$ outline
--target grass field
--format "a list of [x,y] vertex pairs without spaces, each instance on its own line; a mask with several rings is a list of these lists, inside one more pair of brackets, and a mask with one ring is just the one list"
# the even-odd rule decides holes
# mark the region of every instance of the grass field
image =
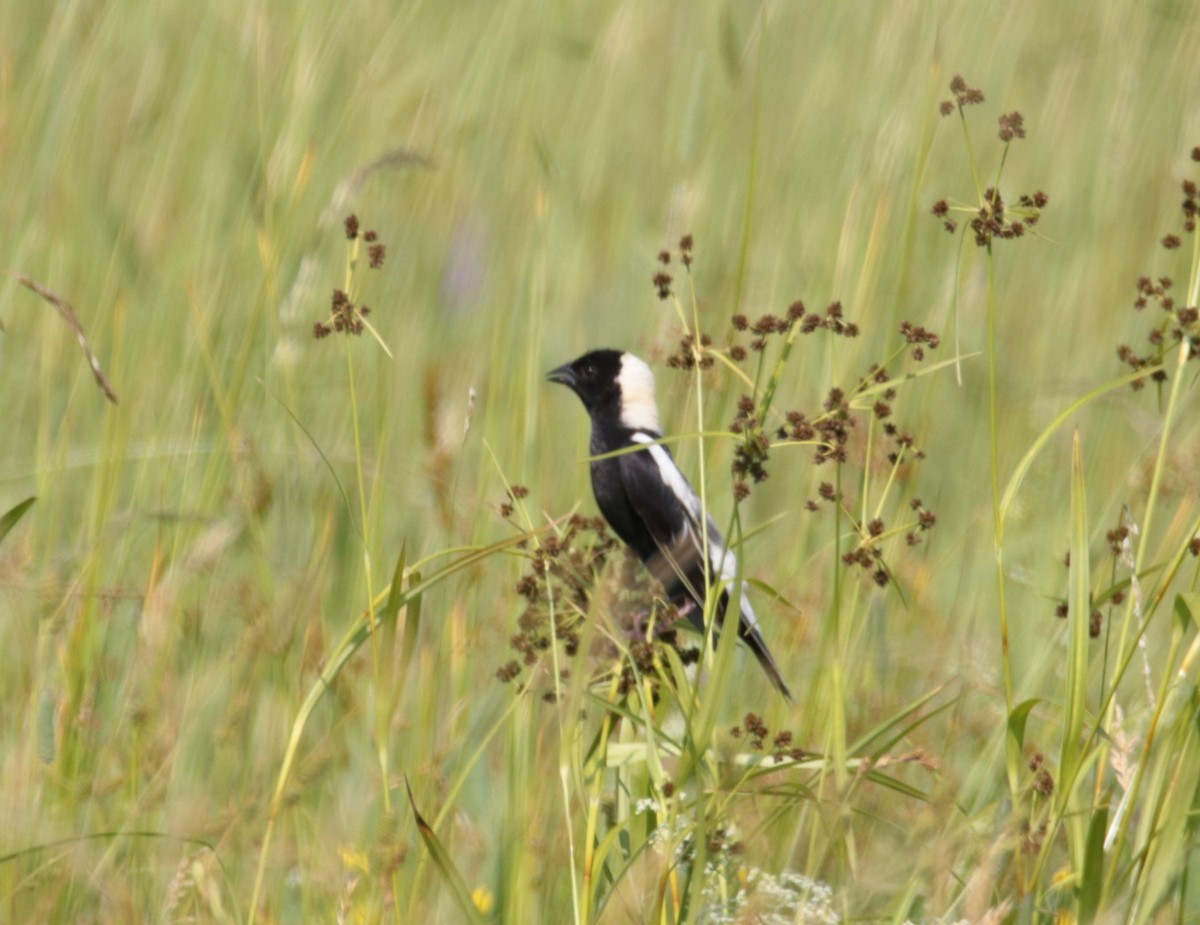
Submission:
[[[1200,636],[1197,370],[1200,239],[1184,227],[1196,208],[1200,11],[1188,2],[594,3],[0,3],[0,698],[0,921],[21,922],[1200,922]],[[633,641],[618,625],[646,588],[596,530],[588,475],[586,414],[544,372],[599,345],[630,349],[653,364],[672,450],[738,548],[765,634],[797,698],[787,704],[728,633],[688,672],[668,640]],[[314,337],[337,289],[368,313],[361,336]],[[782,316],[800,299],[806,316],[753,348],[732,317]],[[118,401],[107,400],[62,309],[67,301]],[[387,247],[380,268],[342,223],[351,213]],[[741,459],[770,473],[736,502],[731,464]],[[985,100],[959,107],[950,84],[959,73]],[[1027,137],[999,138],[1000,118],[1017,110]]]

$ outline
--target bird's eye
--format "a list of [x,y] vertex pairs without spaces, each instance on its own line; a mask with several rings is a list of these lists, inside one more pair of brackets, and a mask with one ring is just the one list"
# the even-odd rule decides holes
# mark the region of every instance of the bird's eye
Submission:
[[595,377],[596,369],[593,363],[588,363],[583,366],[581,371],[584,378],[590,379]]

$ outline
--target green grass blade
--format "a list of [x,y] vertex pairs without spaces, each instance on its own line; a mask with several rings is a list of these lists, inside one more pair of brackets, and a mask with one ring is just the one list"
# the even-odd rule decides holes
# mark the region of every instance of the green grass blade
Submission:
[[402,545],[393,574],[393,578],[388,593],[388,597],[383,609],[380,614],[380,621],[385,624],[395,620],[400,608],[403,595],[403,583],[407,554],[407,539]]
[[1000,524],[1001,530],[1017,493],[1033,462],[1051,438],[1070,417],[1087,405],[1106,394],[1131,383],[1135,380],[1146,377],[1161,369],[1161,366],[1152,367],[1112,380],[1093,390],[1069,405],[1041,433],[1022,457],[1007,484],[1003,494],[1000,506]]
[[1025,730],[1029,715],[1034,708],[1041,702],[1041,698],[1029,698],[1014,707],[1008,718],[1008,733],[1014,741],[1019,751],[1024,748]]
[[[1084,722],[1088,656],[1089,628],[1091,612],[1090,587],[1090,563],[1086,498],[1080,434],[1076,431],[1073,441],[1071,473],[1071,511],[1069,593],[1069,626],[1068,657],[1063,734],[1060,768],[1060,779],[1064,782],[1076,781]],[[1064,784],[1061,793],[1060,811],[1066,813],[1076,787]]]
[[465,920],[476,925],[484,925],[485,921],[472,899],[470,892],[463,878],[432,828],[424,819],[417,808],[407,776],[405,774],[405,783],[409,801],[419,833],[438,870],[449,887],[453,898]]
[[1089,825],[1085,850],[1083,868],[1077,895],[1078,899],[1078,921],[1084,925],[1094,921],[1099,910],[1103,890],[1104,870],[1104,841],[1108,823],[1108,805],[1102,805],[1093,811]]
[[[312,685],[294,720],[270,804],[270,813],[262,841],[254,887],[252,891],[248,921],[255,921],[273,828],[280,811],[302,735],[311,714],[347,662],[370,635],[375,624],[376,611],[364,614],[351,626],[330,657],[316,682]],[[548,524],[531,533],[521,533],[471,551],[444,566],[425,579],[413,582],[394,603],[398,607],[418,598],[431,588],[458,572],[490,556],[528,541],[531,537],[551,529],[555,524]]]
[[[852,754],[862,754],[877,740],[893,733],[907,718],[921,709],[945,690],[946,685],[942,684],[923,694],[896,711],[894,715],[881,722],[851,744],[847,750]],[[907,727],[906,731],[927,720],[946,707],[956,702],[958,698],[953,698],[945,704],[940,706],[930,714],[920,717],[913,726]],[[893,735],[885,745],[876,750],[880,752],[885,751],[896,740]]]
[[36,497],[32,496],[19,503],[0,516],[0,541],[2,541],[22,517],[26,513],[36,500]]

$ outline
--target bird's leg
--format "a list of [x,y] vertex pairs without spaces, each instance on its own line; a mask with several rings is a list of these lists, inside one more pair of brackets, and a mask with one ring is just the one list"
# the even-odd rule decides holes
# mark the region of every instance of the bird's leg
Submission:
[[686,618],[691,619],[692,612],[696,609],[696,602],[689,597],[684,599],[684,601],[682,605],[678,607],[677,611],[680,618]]
[[645,640],[650,636],[661,636],[671,628],[679,618],[689,615],[695,608],[694,602],[689,598],[678,608],[675,618],[668,621],[657,619],[651,627],[651,619],[657,614],[661,617],[661,612],[655,607],[634,612],[630,624],[625,631],[625,635],[631,639]]

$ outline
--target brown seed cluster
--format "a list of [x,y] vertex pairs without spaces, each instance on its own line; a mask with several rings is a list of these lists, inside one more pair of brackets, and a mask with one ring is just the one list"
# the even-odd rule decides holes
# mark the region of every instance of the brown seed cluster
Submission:
[[[1106,540],[1110,553],[1114,560],[1113,567],[1115,575],[1117,569],[1132,569],[1131,540],[1136,534],[1131,523],[1124,514],[1120,518],[1118,525],[1106,531]],[[1088,628],[1090,638],[1100,638],[1104,628],[1104,614],[1100,608],[1094,605],[1098,595],[1093,589],[1089,594],[1089,605],[1091,609]],[[1110,616],[1113,608],[1121,605],[1126,599],[1126,590],[1116,586],[1111,586],[1099,595],[1102,607],[1106,605]],[[1070,611],[1068,602],[1061,598],[1056,605],[1054,613],[1057,618],[1064,619],[1068,616]],[[1188,549],[1196,551],[1192,554],[1200,554],[1200,538],[1195,538]],[[1063,557],[1062,562],[1064,567],[1069,568],[1071,559],[1069,551]]]
[[930,213],[943,222],[943,226],[947,232],[952,234],[958,229],[957,221],[949,217],[950,206],[944,198],[935,202]]
[[[956,207],[955,210],[971,215],[970,226],[977,246],[987,247],[997,240],[1009,240],[1021,237],[1040,220],[1042,210],[1048,203],[1048,196],[1042,191],[1019,196],[1015,207],[1008,206],[1000,191],[989,186],[977,208]],[[961,75],[956,75],[949,86],[954,98],[941,102],[939,107],[942,115],[948,115],[957,110],[961,113],[964,106],[982,103],[985,97],[980,89],[968,87]],[[1005,145],[1027,136],[1022,113],[1014,111],[1000,116],[998,120],[998,136]],[[946,232],[953,233],[958,229],[958,222],[950,216],[951,206],[944,197],[933,204],[931,214],[942,223]]]
[[[793,323],[798,320],[800,324],[800,333],[805,334],[810,334],[818,330],[826,330],[833,334],[850,338],[857,337],[860,332],[858,325],[845,319],[842,305],[840,301],[834,301],[827,306],[823,315],[809,313],[794,318],[789,310],[789,320]],[[793,310],[797,306],[803,308],[802,303],[794,303]]]
[[320,339],[334,332],[357,336],[364,331],[364,319],[372,310],[366,305],[355,305],[344,290],[336,289],[332,291],[331,304],[331,313],[327,322],[314,322],[313,333],[314,339]]
[[919,325],[914,324],[908,321],[902,321],[899,327],[899,331],[905,338],[908,344],[913,345],[912,356],[914,360],[920,361],[924,359],[924,347],[927,346],[931,349],[936,349],[940,344],[940,337],[935,333]]
[[[1049,203],[1048,195],[1042,191],[1020,195],[1016,209],[1009,210],[997,188],[989,187],[984,194],[984,203],[973,212],[970,224],[977,246],[986,247],[996,239],[1007,240],[1023,237],[1028,230],[1038,224],[1042,209]],[[950,207],[946,199],[940,199],[931,207],[931,214],[943,222],[943,227],[950,233],[957,231],[957,222],[949,217]]]
[[948,116],[957,110],[961,112],[963,107],[983,103],[985,98],[982,89],[969,87],[962,76],[956,74],[950,83],[951,99],[943,100],[939,105],[939,111],[944,116]]
[[[845,447],[855,422],[846,397],[841,389],[834,388],[828,393],[823,413],[811,418],[803,412],[795,410],[784,412],[784,424],[774,428],[775,437],[780,440],[817,443],[814,459],[819,463],[827,461],[841,462],[846,460]],[[812,334],[817,331],[827,331],[837,336],[856,337],[860,332],[857,324],[846,319],[841,302],[829,303],[824,313],[808,312],[801,300],[791,304],[784,315],[765,314],[752,322],[740,313],[731,319],[734,332],[749,332],[754,335],[749,349],[761,353],[772,335]],[[735,452],[733,466],[735,499],[741,500],[750,494],[750,482],[759,483],[769,476],[766,468],[771,446],[764,421],[768,409],[759,406],[753,396],[744,396],[739,400],[737,413],[730,425],[731,431],[742,438]],[[744,352],[738,353],[740,345],[734,343],[730,352],[731,358],[742,359]],[[882,416],[890,415],[890,409],[880,403],[878,410]]]
[[[673,257],[669,250],[664,249],[657,254],[657,263],[661,266],[652,277],[652,281],[659,299],[665,300],[672,295],[673,276],[667,271]],[[678,247],[679,258],[686,270],[690,270],[694,257],[694,240],[692,234],[686,234],[680,239]]]
[[747,394],[739,398],[737,414],[729,426],[732,432],[741,436],[741,440],[735,449],[732,466],[735,498],[742,500],[751,492],[745,478],[750,477],[757,484],[769,477],[765,465],[769,458],[770,440],[763,431],[754,399]]
[[739,362],[747,357],[746,347],[737,341],[735,334],[749,332],[753,336],[748,346],[750,350],[759,353],[764,352],[772,335],[787,335],[795,325],[799,324],[800,333],[807,334],[823,329],[848,336],[856,336],[858,332],[857,326],[843,321],[841,303],[834,302],[827,308],[825,317],[815,313],[808,313],[803,302],[798,300],[790,305],[782,317],[767,312],[752,322],[743,314],[736,314],[730,319],[734,334],[730,340],[729,356]]
[[[878,586],[885,587],[891,580],[891,572],[885,561],[881,542],[886,539],[887,525],[882,518],[877,517],[858,527],[859,541],[854,548],[844,553],[841,558],[842,563],[849,568],[858,568]],[[936,526],[937,516],[925,507],[919,498],[910,502],[910,510],[914,512],[916,519],[900,529],[904,531],[907,546],[919,545],[924,535]],[[840,500],[829,483],[822,483],[820,492],[824,501]],[[819,509],[816,502],[809,501],[809,510]]]
[[511,518],[514,512],[514,502],[522,500],[528,495],[528,490],[525,486],[518,484],[514,484],[507,492],[508,500],[501,503],[498,509],[501,516],[506,520]]
[[1032,787],[1034,791],[1045,797],[1049,797],[1054,793],[1055,785],[1053,775],[1046,766],[1044,755],[1039,752],[1035,752],[1029,762],[1028,766],[1033,775]]
[[[1117,349],[1118,360],[1135,372],[1162,363],[1167,351],[1172,350],[1183,341],[1188,342],[1188,360],[1196,359],[1200,352],[1200,312],[1194,306],[1178,306],[1171,292],[1173,281],[1168,275],[1155,280],[1143,275],[1136,282],[1137,295],[1133,303],[1134,309],[1140,312],[1151,306],[1157,308],[1156,322],[1147,335],[1149,350],[1144,354],[1140,354],[1127,344],[1120,344]],[[1168,377],[1165,370],[1157,369],[1147,377],[1155,383],[1164,383]],[[1146,377],[1138,377],[1130,384],[1135,391],[1145,386]]]
[[1024,820],[1021,824],[1020,844],[1022,853],[1028,855],[1038,855],[1042,850],[1048,831],[1048,824],[1043,822],[1033,828],[1029,820]]
[[[1117,351],[1119,361],[1135,372],[1162,363],[1167,351],[1186,341],[1188,345],[1188,360],[1196,359],[1200,354],[1200,311],[1194,306],[1178,306],[1170,292],[1173,281],[1166,275],[1155,280],[1146,275],[1138,279],[1136,286],[1137,295],[1133,304],[1134,309],[1140,311],[1152,305],[1161,310],[1147,336],[1151,349],[1145,354],[1139,354],[1128,344],[1119,345]],[[1195,232],[1200,209],[1200,187],[1194,179],[1186,178],[1180,182],[1182,191],[1181,214],[1182,233],[1191,234]],[[1166,250],[1177,250],[1183,244],[1181,234],[1169,233],[1160,240]],[[1164,370],[1156,370],[1149,378],[1157,383],[1165,382],[1168,376]],[[1145,378],[1139,376],[1131,384],[1135,391],[1145,386]],[[1200,161],[1200,147],[1194,147],[1191,152],[1192,162]]]
[[[1093,609],[1089,616],[1089,624],[1088,628],[1089,638],[1095,639],[1099,638],[1103,630],[1103,613],[1098,609]],[[1069,613],[1069,606],[1067,602],[1061,600],[1055,607],[1055,616],[1060,619],[1065,619]],[[1114,594],[1109,600],[1114,604],[1119,604],[1125,597],[1120,594]]]
[[[643,679],[649,683],[652,697],[658,699],[660,678],[667,673],[669,662],[660,654],[663,647],[675,648],[683,665],[695,664],[701,656],[691,637],[683,637],[674,628],[679,616],[675,608],[661,601],[661,587],[655,587],[636,556],[613,537],[602,519],[573,515],[561,535],[549,537],[536,548],[527,550],[528,566],[514,587],[525,605],[509,643],[515,655],[500,666],[495,675],[501,682],[511,682],[547,657],[557,640],[560,654],[560,678],[569,679],[575,666],[569,662],[581,654],[583,620],[595,618],[598,607],[604,607],[621,636],[630,641],[621,648],[605,638],[594,646],[595,661],[617,675],[618,694],[626,695]],[[514,485],[499,513],[510,517],[514,502],[526,496],[527,489]],[[649,613],[656,612],[655,633],[649,636],[645,624]],[[606,566],[615,560],[618,566],[605,578]],[[549,703],[555,697],[549,689],[540,694]]]
[[1181,184],[1184,196],[1181,206],[1183,231],[1189,233],[1195,232],[1197,215],[1200,210],[1200,201],[1196,181],[1189,179],[1184,179]]
[[701,333],[698,344],[696,338],[689,332],[680,339],[677,351],[666,359],[669,368],[688,370],[696,368],[705,369],[711,368],[715,361],[709,349],[712,344],[712,338],[707,334]]
[[989,187],[984,193],[984,202],[970,222],[977,246],[987,246],[997,238],[1007,240],[1022,237],[1028,227],[1034,227],[1039,220],[1041,210],[1048,202],[1048,196],[1043,192],[1020,196],[1018,202],[1021,211],[1014,212],[1017,218],[1011,218],[1006,211],[1006,207],[999,190]]
[[[355,304],[343,289],[333,289],[330,315],[326,320],[314,322],[313,337],[320,340],[333,332],[356,336],[361,335],[365,328],[365,319],[371,312],[370,306]],[[362,239],[368,243],[368,256],[370,269],[382,268],[386,252],[386,246],[378,241],[378,233],[372,229],[361,234]],[[354,213],[344,218],[344,228],[347,239],[353,241],[360,237],[359,219]]]
[[776,763],[788,760],[801,761],[808,755],[804,750],[794,745],[794,734],[789,730],[781,729],[772,738],[770,730],[763,718],[756,713],[748,712],[741,724],[731,727],[730,733],[733,738],[740,739],[744,736],[748,738],[750,748],[756,751],[766,751],[769,738],[771,742],[770,751]]
[[[497,678],[506,682],[517,678],[524,667],[535,665],[557,640],[566,656],[571,657],[578,653],[582,615],[587,610],[589,594],[596,575],[617,544],[602,519],[573,515],[561,535],[551,535],[528,552],[528,566],[514,588],[526,604],[518,620],[518,632],[510,638],[510,645],[519,658],[508,661],[497,671]],[[524,496],[522,487],[516,485],[500,508],[502,516],[511,516],[513,501]]]
[[1015,139],[1025,139],[1025,131],[1023,123],[1023,117],[1020,112],[1015,111],[999,116],[999,128],[998,135],[1001,141],[1009,142]]

